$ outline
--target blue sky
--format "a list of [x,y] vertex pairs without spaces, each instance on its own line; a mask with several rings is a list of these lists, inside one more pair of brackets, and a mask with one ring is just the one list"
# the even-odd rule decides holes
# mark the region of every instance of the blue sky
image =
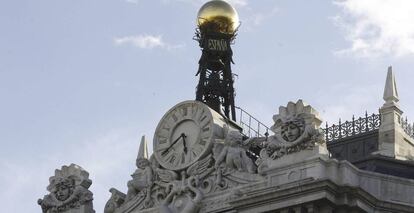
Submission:
[[[166,111],[178,102],[195,98],[195,87],[198,81],[195,76],[201,51],[193,39],[197,11],[205,1],[197,0],[42,0],[8,0],[0,2],[0,156],[0,200],[6,201],[1,208],[6,212],[39,212],[40,208],[35,202],[45,194],[49,176],[60,166],[76,163],[91,173],[95,210],[102,212],[112,186],[126,192],[126,184],[135,168],[134,164],[141,135],[146,135],[152,150],[152,135],[159,120]],[[338,1],[314,0],[232,0],[242,22],[236,42],[233,48],[235,64],[232,70],[239,76],[236,80],[236,104],[251,113],[270,126],[279,106],[301,98],[318,110],[324,119],[330,123],[361,115],[366,111],[375,113],[383,103],[382,96],[387,67],[392,64],[396,76],[400,98],[400,104],[405,116],[414,121],[413,79],[414,75],[414,3],[409,0],[344,0]]]

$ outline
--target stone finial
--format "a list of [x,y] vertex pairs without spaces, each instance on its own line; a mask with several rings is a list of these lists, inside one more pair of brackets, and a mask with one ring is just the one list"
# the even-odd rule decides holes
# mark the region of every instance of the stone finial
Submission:
[[414,140],[410,136],[406,134],[403,127],[402,116],[403,112],[398,105],[399,99],[396,84],[395,77],[392,70],[391,65],[388,69],[387,77],[384,92],[384,96],[385,104],[380,108],[381,120],[381,125],[379,129],[378,151],[373,154],[378,154],[394,158],[401,160],[407,160],[412,159],[412,156],[414,156],[414,149],[412,144],[414,144]]
[[147,142],[144,134],[141,139],[141,141],[138,153],[137,160],[138,161],[142,159],[144,159],[148,160],[149,158],[147,144]]
[[392,70],[392,66],[389,66],[385,85],[383,98],[386,102],[386,104],[391,104],[395,103],[399,101],[398,93],[396,84],[395,77]]
[[92,202],[93,198],[93,193],[87,189],[91,186],[92,182],[89,178],[89,173],[76,164],[72,164],[69,166],[62,166],[61,170],[57,169],[55,171],[55,175],[49,178],[49,185],[47,189],[50,193],[43,198],[38,200],[38,204],[41,206],[43,213],[54,213],[67,212],[69,211],[75,213],[94,213]]

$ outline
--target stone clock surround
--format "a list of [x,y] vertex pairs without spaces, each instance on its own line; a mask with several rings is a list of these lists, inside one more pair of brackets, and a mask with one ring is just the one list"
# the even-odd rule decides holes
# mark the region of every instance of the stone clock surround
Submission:
[[[155,131],[153,144],[154,150],[154,155],[157,160],[164,168],[172,170],[181,170],[186,168],[203,157],[207,156],[211,149],[215,139],[223,137],[223,126],[228,124],[227,120],[222,116],[201,102],[195,101],[184,101],[171,108],[163,117],[160,121]],[[188,150],[184,153],[184,144]],[[180,135],[184,133],[184,137]]]

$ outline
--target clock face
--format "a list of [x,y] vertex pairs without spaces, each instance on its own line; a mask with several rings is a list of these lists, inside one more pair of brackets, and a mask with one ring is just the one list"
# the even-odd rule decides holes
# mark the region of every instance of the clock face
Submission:
[[166,113],[159,123],[155,132],[153,145],[154,149],[154,154],[160,164],[165,168],[172,170],[180,170],[186,168],[208,153],[210,151],[214,134],[214,122],[212,110],[202,103],[197,101],[186,101],[176,105]]

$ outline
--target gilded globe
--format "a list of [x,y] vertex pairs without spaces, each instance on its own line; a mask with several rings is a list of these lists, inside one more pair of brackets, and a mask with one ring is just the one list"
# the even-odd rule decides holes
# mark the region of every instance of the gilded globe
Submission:
[[213,0],[204,4],[199,10],[197,18],[198,26],[202,32],[205,31],[210,31],[228,34],[234,34],[239,26],[239,18],[237,12],[230,4],[225,1],[221,0]]

